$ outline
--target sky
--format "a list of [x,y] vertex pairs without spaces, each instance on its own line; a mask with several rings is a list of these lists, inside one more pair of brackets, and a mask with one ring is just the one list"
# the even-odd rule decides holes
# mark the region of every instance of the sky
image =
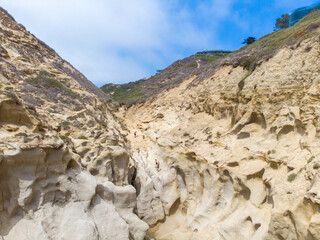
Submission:
[[115,83],[120,84],[138,80],[155,74],[156,70],[163,69],[177,60],[190,56],[198,51],[209,50],[236,50],[243,46],[241,41],[250,36],[259,38],[273,31],[276,18],[296,8],[314,3],[317,0],[227,0],[155,0],[0,0],[0,6],[6,9],[16,20],[27,28],[30,32],[53,48],[63,58],[69,62],[95,84],[99,87],[107,83]]

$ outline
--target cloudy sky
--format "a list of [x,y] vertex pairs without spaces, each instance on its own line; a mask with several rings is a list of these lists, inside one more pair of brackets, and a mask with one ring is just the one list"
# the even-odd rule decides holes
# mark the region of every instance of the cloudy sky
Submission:
[[27,29],[56,50],[58,54],[87,76],[89,80],[100,86],[106,83],[125,83],[153,75],[157,69],[162,69],[179,59],[189,56],[198,51],[215,49],[234,50],[240,48],[242,40],[250,35],[258,38],[272,31],[276,18],[298,7],[314,3],[317,0],[197,0],[39,0],[0,0],[0,6],[6,9],[18,22],[23,24]]

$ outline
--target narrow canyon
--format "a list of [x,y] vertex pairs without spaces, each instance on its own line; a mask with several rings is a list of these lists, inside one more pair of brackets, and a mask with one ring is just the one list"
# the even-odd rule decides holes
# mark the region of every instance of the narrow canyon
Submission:
[[254,45],[224,56],[211,63],[199,58],[194,65],[178,61],[152,79],[146,80],[152,92],[144,99],[128,106],[114,106],[108,95],[98,88],[68,62],[60,58],[56,52],[17,23],[5,10],[0,8],[0,240],[7,240],[103,240],[152,240],[213,240],[232,239],[247,240],[271,239],[290,240],[299,239],[316,240],[320,238],[320,12],[313,12],[293,27],[286,30],[287,35],[280,39],[281,30],[258,40]]

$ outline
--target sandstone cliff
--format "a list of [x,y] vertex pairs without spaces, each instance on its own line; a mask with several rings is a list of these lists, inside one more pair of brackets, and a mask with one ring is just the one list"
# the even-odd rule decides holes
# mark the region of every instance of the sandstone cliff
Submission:
[[[319,13],[314,13],[293,28],[274,33],[261,39],[254,44],[213,62],[205,61],[186,69],[183,63],[190,60],[180,61],[163,72],[155,82],[170,85],[147,95],[146,101],[114,113],[107,97],[67,62],[63,60],[50,48],[27,31],[4,10],[0,10],[0,239],[58,239],[173,239],[320,239],[320,177],[319,124],[320,86],[320,21]],[[157,170],[156,161],[161,165]]]
[[[205,68],[198,74],[191,75],[177,87],[161,93],[156,97],[122,112],[126,124],[131,132],[128,136],[132,145],[133,157],[137,164],[137,175],[140,179],[140,192],[137,199],[137,212],[139,217],[150,225],[149,235],[161,239],[320,239],[320,214],[319,210],[320,196],[319,180],[320,156],[319,147],[320,67],[319,13],[309,22],[303,22],[286,32],[278,32],[259,40],[254,46],[250,46],[233,54],[217,64]],[[288,35],[273,50],[270,45],[263,45],[267,38],[272,41],[284,33]],[[160,162],[160,170],[155,167],[155,160]],[[272,49],[271,54],[265,54],[267,48]],[[132,134],[137,131],[137,138]]]
[[0,157],[0,235],[0,239],[9,240],[26,239],[30,240],[41,239],[143,239],[148,226],[133,213],[136,203],[136,192],[134,187],[130,185],[135,173],[135,165],[130,155],[125,138],[126,133],[110,111],[105,95],[67,62],[63,60],[51,49],[28,32],[20,25],[4,10],[0,8]]

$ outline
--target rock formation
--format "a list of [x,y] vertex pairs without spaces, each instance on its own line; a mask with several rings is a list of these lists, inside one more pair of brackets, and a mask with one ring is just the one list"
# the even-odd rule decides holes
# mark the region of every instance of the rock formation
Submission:
[[130,184],[135,174],[135,164],[128,149],[125,137],[126,133],[111,112],[105,95],[67,62],[63,60],[51,49],[28,32],[1,8],[0,13],[0,48],[1,52],[0,65],[0,165],[0,234],[4,240],[29,239],[69,239],[143,239],[149,226],[137,217],[133,211],[136,205],[136,189]]
[[175,82],[175,76],[166,77],[166,71],[161,72],[161,81],[175,83],[146,101],[115,112],[107,96],[67,62],[63,60],[51,49],[21,26],[4,10],[0,10],[0,239],[7,240],[25,239],[29,240],[40,239],[105,239],[109,240],[140,239],[211,239],[320,239],[320,149],[320,125],[319,121],[320,111],[320,37],[320,16],[314,14],[310,22],[303,21],[294,28],[276,33],[272,37],[287,34],[276,47],[264,45],[267,38],[260,39],[254,45],[224,58],[215,63],[196,65],[196,70],[189,70],[178,76],[179,80]]
[[[218,69],[201,75],[192,75],[178,87],[161,93],[155,99],[150,99],[143,104],[135,105],[122,113],[127,127],[132,132],[127,136],[132,144],[133,157],[137,164],[137,177],[142,184],[137,200],[138,216],[150,225],[149,235],[161,239],[320,239],[320,187],[319,179],[320,159],[319,150],[320,62],[319,17],[313,24],[313,32],[306,37],[290,39],[273,54],[248,70],[236,63],[243,55],[249,59],[257,48],[253,48],[249,51],[235,53],[219,65]],[[160,171],[156,170],[155,159],[160,162]],[[133,136],[133,131],[137,131],[137,137]],[[305,25],[302,29],[311,29]]]

